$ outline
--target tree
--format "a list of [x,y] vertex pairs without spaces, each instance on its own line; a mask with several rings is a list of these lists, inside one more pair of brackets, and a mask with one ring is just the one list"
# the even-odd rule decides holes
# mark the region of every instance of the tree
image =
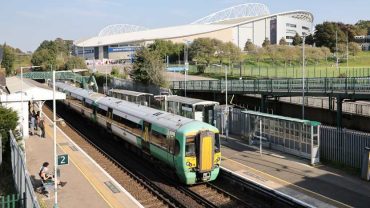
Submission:
[[245,44],[244,51],[251,52],[255,50],[256,48],[256,47],[249,38]]
[[41,43],[32,56],[31,62],[34,66],[35,65],[41,66],[44,70],[48,68],[52,65],[54,69],[61,70],[59,69],[63,70],[70,54],[71,49],[73,44],[72,41],[66,40],[60,39],[62,38],[58,38],[53,41],[50,41],[46,40]]
[[350,42],[348,45],[348,50],[353,54],[351,55],[355,56],[361,51],[361,47],[355,42]]
[[315,40],[313,35],[311,34],[307,36],[306,36],[305,40],[305,44],[310,45],[314,45],[315,44]]
[[206,64],[208,67],[212,60],[216,59],[216,52],[219,52],[219,45],[221,41],[210,39],[212,38],[198,38],[193,41],[189,48],[189,58],[194,61],[198,63]]
[[262,47],[265,48],[271,45],[271,43],[269,39],[267,38],[266,37],[263,43],[262,42]]
[[[228,43],[219,43],[220,45],[218,52],[222,61],[222,58],[225,62],[225,59],[228,64],[239,62],[240,62],[241,58],[241,53],[240,48],[231,42],[226,42]],[[232,63],[229,63],[230,62]]]
[[328,57],[331,53],[330,49],[326,47],[322,47],[319,49],[323,52],[321,53],[325,56],[325,60],[327,63]]
[[0,105],[0,133],[2,137],[3,143],[4,144],[6,144],[8,140],[8,132],[9,130],[13,130],[16,128],[18,121],[18,117],[17,113],[10,108],[6,108]]
[[333,52],[335,51],[336,41],[336,32],[338,37],[338,42],[346,42],[346,34],[342,31],[338,25],[338,23],[329,22],[325,22],[322,24],[317,24],[315,28],[316,30],[314,37],[317,48],[323,46],[327,47]]
[[72,56],[74,57],[69,57],[66,63],[65,64],[64,68],[67,70],[78,69],[86,69],[87,67],[85,62],[83,58],[79,57],[76,57]]
[[279,42],[279,45],[287,45],[286,39],[283,37],[282,37]]
[[297,32],[293,38],[293,40],[292,45],[296,46],[301,45],[303,41],[301,37]]
[[358,29],[358,34],[356,35],[370,35],[370,21],[368,20],[359,20],[355,25]]
[[133,66],[133,70],[131,72],[131,78],[135,81],[140,82],[144,84],[153,84],[153,85],[165,87],[167,83],[166,84],[166,80],[164,76],[164,70],[165,66],[162,59],[161,54],[157,51],[151,51],[147,48],[143,48],[139,50],[135,53],[136,59]]
[[6,69],[6,73],[8,76],[12,73],[14,65],[15,58],[15,54],[12,47],[7,46],[4,42],[3,49],[3,56],[1,64],[2,67]]
[[57,62],[56,61],[56,55],[52,53],[51,52],[51,51],[45,48],[42,49],[37,51],[33,53],[31,60],[32,65],[41,66],[44,70],[50,67],[51,65],[55,67]]

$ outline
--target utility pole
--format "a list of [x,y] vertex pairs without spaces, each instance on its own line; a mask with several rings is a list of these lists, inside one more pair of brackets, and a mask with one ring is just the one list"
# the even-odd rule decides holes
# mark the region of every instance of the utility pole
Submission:
[[303,36],[302,51],[302,60],[303,58],[302,63],[302,117],[303,121],[305,117],[305,110],[304,112],[305,108],[304,110],[305,104],[305,40],[306,36]]
[[347,34],[347,41],[346,52],[347,66],[347,70],[349,66],[349,46],[348,33]]
[[228,138],[228,118],[229,114],[228,103],[228,85],[227,78],[228,70],[228,66],[225,65],[225,125],[226,139],[227,142]]
[[57,162],[56,137],[56,106],[55,89],[56,91],[55,82],[55,71],[53,71],[52,81],[53,83],[53,132],[54,150],[54,187],[55,197],[54,208],[57,208],[58,206],[58,199],[57,201],[58,196],[57,185],[58,187],[57,180],[58,182],[57,167],[58,163]]
[[338,52],[338,34],[336,30],[336,66],[337,72],[339,67]]
[[187,80],[187,74],[189,66],[188,59],[188,43],[185,39],[185,43],[184,48],[185,46],[184,53],[185,69],[185,75],[184,90],[184,95],[186,98],[187,94],[186,96]]

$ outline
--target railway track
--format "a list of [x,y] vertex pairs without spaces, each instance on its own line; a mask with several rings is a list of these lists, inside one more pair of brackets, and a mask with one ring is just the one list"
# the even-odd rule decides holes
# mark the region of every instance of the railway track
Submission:
[[[250,196],[239,192],[234,189],[224,189],[223,185],[216,180],[216,183],[208,183],[192,186],[185,186],[181,185],[160,168],[153,168],[153,163],[144,160],[138,157],[132,151],[122,151],[124,144],[112,139],[113,135],[104,131],[102,127],[97,128],[96,124],[90,124],[80,115],[67,110],[67,108],[60,108],[60,104],[57,112],[62,112],[63,117],[68,125],[64,127],[59,127],[64,131],[83,149],[144,206],[147,207],[275,207],[271,203],[264,201],[267,198],[256,196],[250,197]],[[51,111],[46,108],[47,115],[51,115]],[[107,153],[103,150],[110,150]]]
[[[65,131],[70,138],[73,138],[74,142],[87,153],[114,178],[118,181],[117,182],[129,192],[145,207],[186,207],[165,192],[159,188],[143,175],[138,173],[133,173],[96,145],[87,138],[82,133],[67,122],[66,121],[67,126],[58,126]],[[52,115],[52,111],[48,108],[43,108],[45,114],[50,118]],[[72,134],[73,131],[76,134]]]

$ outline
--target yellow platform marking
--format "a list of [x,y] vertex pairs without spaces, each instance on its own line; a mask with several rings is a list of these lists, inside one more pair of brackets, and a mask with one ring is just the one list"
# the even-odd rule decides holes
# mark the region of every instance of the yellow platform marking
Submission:
[[[98,188],[99,185],[90,179],[90,178],[87,173],[84,172],[81,167],[77,165],[77,163],[73,161],[73,157],[70,153],[70,158],[69,158],[74,165],[81,173],[94,189],[102,198],[109,206],[109,207],[113,208],[114,207],[104,195],[102,191]],[[47,132],[51,131],[53,131],[49,128],[45,128],[45,133],[50,136],[52,134]],[[58,144],[56,145],[65,153],[69,152],[67,151],[62,147]],[[50,130],[48,131],[47,129],[48,129]],[[58,135],[57,138],[58,140]],[[101,189],[101,184],[100,187]],[[52,138],[51,136],[50,138]]]
[[247,168],[262,174],[275,179],[284,183],[291,186],[295,187],[304,191],[328,200],[341,205],[345,207],[353,207],[349,205],[348,205],[331,198],[325,196],[315,192],[302,187],[296,185],[284,180],[269,174],[251,167],[236,161],[223,156],[221,157],[227,160],[231,161]]

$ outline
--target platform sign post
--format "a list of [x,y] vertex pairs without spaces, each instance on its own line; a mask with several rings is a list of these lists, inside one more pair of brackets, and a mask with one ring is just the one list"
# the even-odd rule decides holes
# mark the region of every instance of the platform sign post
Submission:
[[68,154],[64,154],[62,155],[58,155],[57,160],[58,166],[63,165],[68,165],[69,163],[69,158]]

